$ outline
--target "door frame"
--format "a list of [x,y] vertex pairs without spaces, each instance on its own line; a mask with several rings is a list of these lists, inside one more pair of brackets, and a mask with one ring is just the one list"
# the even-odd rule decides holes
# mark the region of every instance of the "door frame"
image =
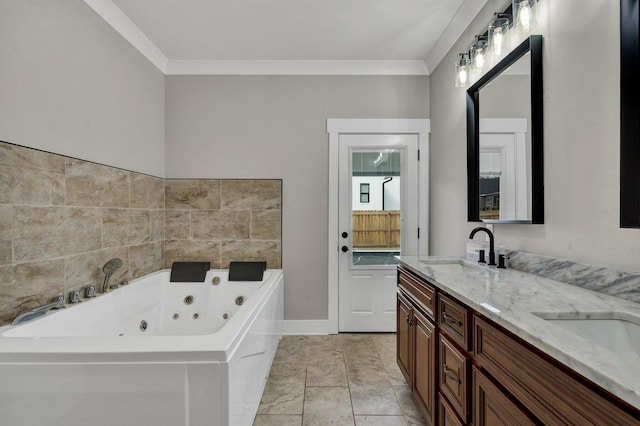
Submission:
[[[512,179],[509,185],[513,186],[509,192],[513,198],[512,202],[514,211],[514,219],[506,219],[509,220],[519,220],[523,217],[527,218],[528,212],[528,205],[531,193],[527,187],[529,179],[527,177],[527,151],[526,144],[527,122],[527,118],[481,118],[479,121],[479,134],[505,134],[513,136],[513,145],[510,147],[514,155],[510,158],[503,157],[503,163],[506,159],[505,167],[503,171]],[[492,145],[492,147],[504,149],[508,146],[501,144]],[[502,204],[502,186],[501,188],[501,208]]]
[[328,332],[332,334],[338,333],[339,327],[339,238],[338,220],[339,214],[338,196],[339,190],[339,145],[340,135],[347,134],[410,134],[417,135],[419,155],[418,172],[418,224],[420,231],[420,237],[418,241],[418,255],[424,256],[428,254],[429,228],[428,230],[429,198],[429,149],[430,119],[327,119],[327,133],[329,133],[329,168],[328,233]]

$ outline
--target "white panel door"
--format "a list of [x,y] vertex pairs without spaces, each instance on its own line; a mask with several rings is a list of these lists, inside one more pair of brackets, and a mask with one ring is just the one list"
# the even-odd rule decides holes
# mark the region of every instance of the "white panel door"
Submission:
[[396,325],[396,263],[394,256],[401,254],[418,254],[418,134],[341,134],[339,141],[339,216],[338,220],[339,236],[339,332],[394,332]]

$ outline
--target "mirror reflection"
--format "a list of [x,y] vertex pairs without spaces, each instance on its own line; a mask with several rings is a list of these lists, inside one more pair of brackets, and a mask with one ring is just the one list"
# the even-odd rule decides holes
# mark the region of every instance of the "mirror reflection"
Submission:
[[479,214],[481,220],[518,220],[531,221],[531,146],[530,129],[531,115],[530,90],[531,86],[530,69],[530,53],[527,53],[480,90],[479,167]]

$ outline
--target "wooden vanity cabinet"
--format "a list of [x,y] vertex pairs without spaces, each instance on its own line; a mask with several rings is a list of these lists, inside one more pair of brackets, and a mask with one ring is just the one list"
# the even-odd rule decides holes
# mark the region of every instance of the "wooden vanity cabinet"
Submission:
[[494,384],[491,379],[486,376],[479,370],[473,366],[473,388],[472,392],[473,398],[473,412],[474,426],[482,426],[513,425],[524,426],[535,425],[536,423]]
[[400,267],[398,273],[398,326],[397,330],[398,364],[411,388],[415,399],[430,423],[442,426],[529,425],[640,425],[640,410],[625,403],[577,373],[437,288],[426,280]]
[[586,379],[521,340],[507,331],[478,315],[473,315],[474,357],[479,368],[493,378],[541,422],[548,425],[640,425],[640,412],[624,405],[616,403],[615,398]]
[[[397,301],[397,363],[411,389],[417,404],[430,425],[435,425],[436,415],[436,403],[437,333],[433,315],[433,308],[435,308],[435,290],[430,286],[417,282],[417,278],[404,271],[399,271]],[[431,305],[431,309],[424,308]]]
[[438,293],[438,323],[441,333],[447,335],[450,339],[458,344],[465,351],[470,349],[470,331],[469,311],[466,306],[452,298],[442,293]]
[[471,420],[470,389],[470,379],[471,357],[469,352],[470,344],[469,310],[465,305],[441,292],[437,292],[437,323],[439,330],[439,366],[438,370],[440,398],[445,398],[458,417],[462,424],[467,424]]
[[436,364],[436,347],[437,334],[435,324],[417,311],[414,311],[414,352],[415,356],[414,369],[414,387],[413,391],[419,402],[424,415],[433,425],[435,421],[436,407],[436,372],[435,368]]
[[470,359],[467,354],[459,349],[444,335],[440,333],[439,340],[439,389],[441,393],[448,401],[462,421],[465,425],[469,420],[470,415],[469,398],[469,378]]
[[413,358],[414,358],[412,330],[411,322],[413,318],[413,309],[411,304],[399,289],[397,295],[397,309],[396,346],[397,363],[400,370],[409,384],[413,382],[414,371],[413,364]]
[[440,398],[438,418],[438,426],[465,426],[458,417],[455,411],[451,406],[446,399]]

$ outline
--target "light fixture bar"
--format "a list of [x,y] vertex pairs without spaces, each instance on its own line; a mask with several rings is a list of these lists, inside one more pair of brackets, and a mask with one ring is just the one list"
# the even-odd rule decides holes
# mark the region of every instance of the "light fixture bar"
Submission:
[[536,7],[538,0],[512,0],[511,4],[501,13],[495,12],[493,21],[488,26],[487,32],[476,37],[468,52],[460,53],[460,59],[455,62],[455,87],[466,87],[473,80],[477,79],[484,73],[487,62],[487,56],[498,57],[504,54],[510,46],[509,39],[510,29],[519,34],[528,34],[537,24]]

